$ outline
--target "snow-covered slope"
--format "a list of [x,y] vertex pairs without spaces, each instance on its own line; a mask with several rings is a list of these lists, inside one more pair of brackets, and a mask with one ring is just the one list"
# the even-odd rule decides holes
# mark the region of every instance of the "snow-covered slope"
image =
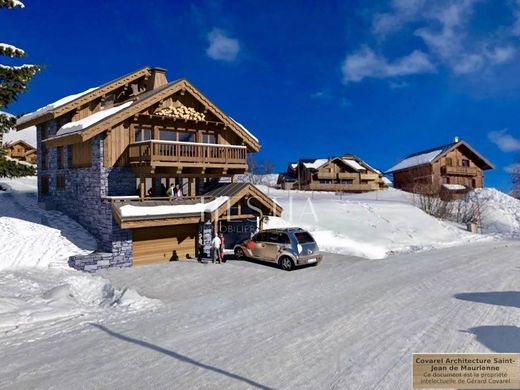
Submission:
[[461,226],[439,220],[425,213],[414,205],[414,198],[412,194],[392,189],[384,191],[352,195],[338,195],[328,192],[315,193],[294,191],[285,191],[264,187],[263,190],[278,201],[284,209],[282,218],[270,218],[267,227],[300,226],[311,231],[322,250],[337,253],[354,255],[374,259],[381,259],[391,254],[429,249],[462,244],[472,241],[485,239],[486,237],[468,233]]
[[503,235],[505,236],[520,237],[520,200],[512,197],[504,193],[492,188],[486,188],[484,189],[475,189],[474,194],[481,203],[483,208],[482,214],[482,230],[486,233]]
[[77,223],[60,212],[43,210],[38,207],[36,201],[36,177],[27,177],[16,179],[1,179],[0,184],[9,190],[0,192],[0,333],[9,334],[35,328],[42,328],[44,322],[50,326],[60,321],[76,318],[93,319],[103,313],[150,309],[157,307],[158,302],[138,295],[133,289],[115,289],[107,279],[70,269],[67,264],[68,256],[89,253],[96,249],[96,240]]

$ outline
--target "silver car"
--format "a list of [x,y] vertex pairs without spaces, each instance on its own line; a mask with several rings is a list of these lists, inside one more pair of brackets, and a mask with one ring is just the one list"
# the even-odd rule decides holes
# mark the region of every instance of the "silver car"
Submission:
[[248,258],[265,261],[273,262],[279,264],[282,269],[289,271],[298,266],[306,265],[310,264],[317,265],[322,259],[318,246],[312,236],[306,231],[300,228],[285,228],[281,229],[269,229],[258,232],[249,240],[247,240],[235,246],[234,251],[236,257],[240,259]]

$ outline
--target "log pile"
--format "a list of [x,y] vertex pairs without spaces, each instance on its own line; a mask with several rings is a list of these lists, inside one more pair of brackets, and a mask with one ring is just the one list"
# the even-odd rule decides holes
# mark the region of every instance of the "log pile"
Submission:
[[181,104],[176,106],[171,106],[162,108],[156,111],[155,114],[163,116],[179,118],[181,119],[198,120],[200,121],[205,120],[205,114],[197,111],[193,108]]

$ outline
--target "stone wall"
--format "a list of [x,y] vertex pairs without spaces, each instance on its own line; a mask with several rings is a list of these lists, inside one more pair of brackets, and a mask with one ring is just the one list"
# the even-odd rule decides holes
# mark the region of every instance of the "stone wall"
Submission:
[[[132,264],[132,238],[130,230],[121,229],[113,219],[110,201],[101,199],[102,196],[129,195],[135,194],[136,188],[136,178],[130,168],[122,167],[107,168],[103,167],[103,135],[98,135],[92,139],[92,166],[87,168],[71,168],[70,148],[64,147],[64,168],[58,168],[57,153],[57,148],[48,148],[47,156],[48,162],[48,169],[38,169],[38,200],[44,207],[60,210],[77,221],[97,239],[99,252],[82,257],[72,256],[69,263],[74,268],[91,271],[112,266],[128,266]],[[41,194],[41,180],[42,176],[47,176],[49,181],[48,195]],[[56,122],[50,120],[48,128],[49,137],[55,135],[57,130]],[[57,188],[57,176],[65,176],[65,186],[62,190]],[[38,145],[41,146],[42,127],[38,125],[37,132]],[[38,153],[38,165],[42,168],[43,153]]]

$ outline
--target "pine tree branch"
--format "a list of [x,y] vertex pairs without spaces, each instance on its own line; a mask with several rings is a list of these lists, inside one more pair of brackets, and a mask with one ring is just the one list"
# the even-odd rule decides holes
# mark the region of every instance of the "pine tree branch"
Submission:
[[17,8],[25,8],[25,7],[24,3],[18,0],[0,0],[0,8],[6,8],[10,9]]
[[27,87],[27,84],[42,67],[35,65],[9,66],[1,65],[0,63],[0,108],[6,107],[11,102],[16,101],[19,94],[26,91]]
[[23,57],[26,55],[25,51],[12,45],[4,43],[0,43],[0,55],[12,57],[10,58],[18,58]]

